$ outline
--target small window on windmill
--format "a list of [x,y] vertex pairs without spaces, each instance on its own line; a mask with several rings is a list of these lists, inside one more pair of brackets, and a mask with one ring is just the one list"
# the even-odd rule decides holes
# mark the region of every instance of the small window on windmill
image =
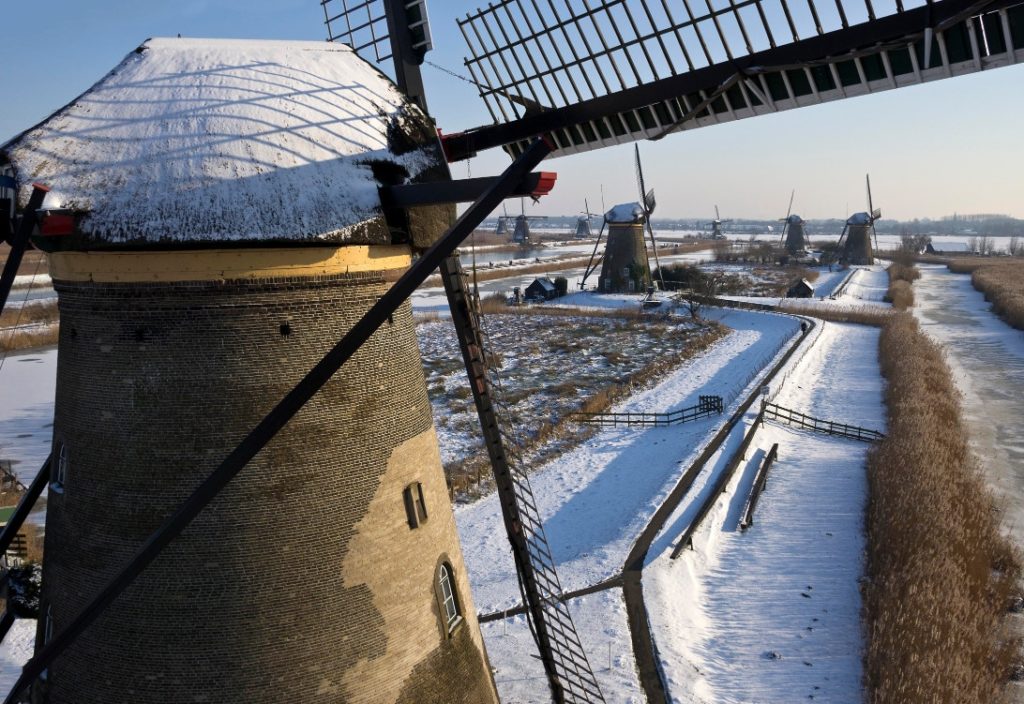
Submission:
[[51,459],[50,474],[50,490],[56,493],[63,493],[64,485],[66,481],[69,464],[69,455],[67,445],[62,441],[58,441],[56,447],[53,458]]
[[604,286],[605,291],[610,291],[612,287],[612,281],[611,277],[607,277],[603,280]]
[[630,276],[630,271],[629,267],[623,267],[622,270],[622,277],[625,278],[629,278]]
[[635,291],[635,282],[633,279],[629,279],[628,284],[628,289],[631,293]]
[[408,522],[410,529],[416,529],[426,522],[428,517],[421,483],[415,482],[406,487],[403,492],[403,496]]

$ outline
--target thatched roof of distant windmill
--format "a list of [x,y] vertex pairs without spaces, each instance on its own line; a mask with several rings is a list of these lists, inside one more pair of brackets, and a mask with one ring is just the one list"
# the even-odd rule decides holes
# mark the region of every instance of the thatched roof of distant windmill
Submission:
[[81,214],[76,223],[79,235],[96,244],[217,241],[253,242],[310,240],[360,244],[389,243],[377,189],[383,179],[390,183],[414,180],[444,165],[433,128],[421,111],[406,100],[389,79],[344,45],[307,41],[262,41],[169,38],[147,40],[91,88],[51,116],[0,147],[0,171],[14,172],[23,206],[35,180],[52,188],[43,207],[69,209]]

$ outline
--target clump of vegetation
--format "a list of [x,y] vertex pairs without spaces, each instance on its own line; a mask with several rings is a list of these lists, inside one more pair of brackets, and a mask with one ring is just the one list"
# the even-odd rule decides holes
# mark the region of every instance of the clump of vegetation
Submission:
[[797,315],[813,317],[832,322],[861,324],[878,327],[883,326],[894,315],[892,311],[883,307],[862,305],[858,306],[812,306],[798,302],[802,299],[788,299],[778,306],[778,310]]
[[881,368],[887,381],[888,437],[869,453],[868,580],[864,589],[868,644],[866,674],[870,702],[901,704],[921,702],[986,703],[996,701],[1018,645],[1005,637],[1001,626],[1008,604],[1018,589],[1020,563],[1000,528],[992,498],[970,452],[954,386],[940,349],[921,331],[911,314],[891,315],[883,329],[880,342]]
[[992,310],[1008,324],[1020,330],[1024,330],[1024,261],[1017,257],[1003,259],[959,259],[948,262],[948,268],[957,273],[972,273],[972,286],[985,295],[986,300],[992,304]]

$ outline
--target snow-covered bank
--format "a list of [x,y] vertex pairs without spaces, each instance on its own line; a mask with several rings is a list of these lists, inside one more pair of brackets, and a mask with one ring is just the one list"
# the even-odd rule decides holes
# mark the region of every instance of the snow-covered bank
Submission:
[[[739,427],[691,490],[694,500],[684,502],[652,546],[644,572],[645,599],[663,670],[673,702],[790,702],[811,697],[832,702],[861,702],[861,635],[858,581],[863,572],[866,445],[767,424],[758,431],[744,464],[694,538],[694,551],[685,550],[677,561],[668,559],[673,544],[690,520],[717,472],[721,471],[746,428]],[[780,405],[801,409],[812,415],[880,429],[884,423],[877,351],[879,330],[862,326],[823,323],[820,337],[798,362],[775,399]],[[781,447],[750,531],[739,533],[738,520],[755,472],[765,453],[776,441]]]
[[[586,587],[618,574],[634,541],[681,476],[727,416],[672,427],[606,429],[559,459],[535,470],[530,480],[565,591]],[[799,331],[799,322],[791,317],[752,312],[708,310],[734,330],[727,337],[649,390],[641,391],[617,406],[616,410],[667,410],[694,404],[701,393],[734,397],[757,386],[751,372],[770,362],[784,344]],[[455,511],[476,605],[483,613],[504,610],[520,603],[514,569],[496,498],[494,494]],[[619,589],[612,589],[614,597],[593,595],[571,603],[582,642],[594,665],[612,642],[613,654],[628,663],[628,670],[594,667],[608,702],[643,699],[633,666],[633,655]],[[500,640],[507,625],[498,620],[484,630],[491,662],[501,672],[531,672],[534,648],[512,648]],[[547,694],[531,680],[512,679],[499,683],[503,701],[546,701]],[[725,409],[728,415],[738,406],[738,399]],[[611,297],[587,297],[611,304]]]

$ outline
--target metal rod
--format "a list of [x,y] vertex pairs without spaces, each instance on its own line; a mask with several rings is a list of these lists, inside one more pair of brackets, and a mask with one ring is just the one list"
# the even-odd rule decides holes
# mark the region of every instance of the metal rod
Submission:
[[469,208],[445,234],[420,257],[344,336],[267,415],[146,541],[130,561],[69,624],[29,660],[3,704],[14,704],[26,687],[81,635],[162,551],[174,538],[178,536],[241,470],[259,453],[438,266],[500,203],[516,184],[552,150],[544,140],[536,140],[521,156],[508,167],[494,186]]

